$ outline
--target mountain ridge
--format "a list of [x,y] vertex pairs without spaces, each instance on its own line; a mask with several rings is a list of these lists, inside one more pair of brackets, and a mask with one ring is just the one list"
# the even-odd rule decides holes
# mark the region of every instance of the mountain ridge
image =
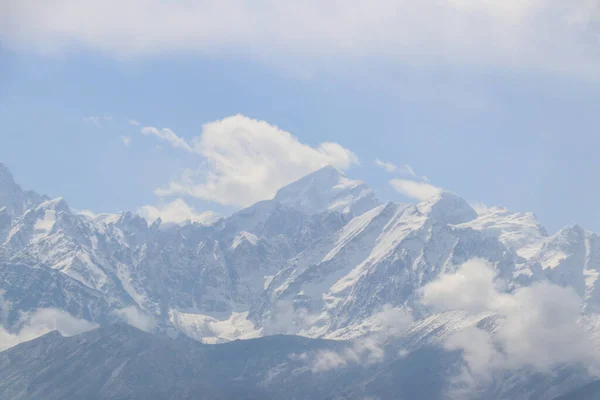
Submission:
[[[108,326],[122,321],[163,338],[190,338],[205,343],[219,343],[284,334],[313,338],[374,343],[372,350],[379,354],[384,347],[401,340],[392,354],[427,352],[432,345],[437,348],[460,332],[482,328],[493,333],[497,326],[493,311],[476,316],[459,311],[440,312],[422,303],[423,287],[455,272],[469,260],[480,259],[492,265],[504,296],[546,282],[572,288],[582,300],[581,324],[600,339],[600,238],[576,225],[549,235],[533,213],[514,213],[495,207],[478,213],[463,199],[448,191],[416,204],[381,203],[363,182],[351,180],[335,168],[325,167],[281,189],[272,200],[264,200],[209,224],[195,223],[163,225],[160,219],[150,223],[133,212],[92,217],[72,210],[64,199],[50,199],[32,195],[29,203],[11,177],[0,191],[11,195],[2,197],[0,220],[0,325],[7,334],[18,339],[21,332],[42,334],[50,329],[70,333],[69,324]],[[589,378],[580,372],[575,380],[568,377],[546,389],[536,386],[531,392],[557,395]],[[522,383],[504,381],[502,393],[517,394]],[[362,388],[347,392],[359,396]],[[528,380],[538,376],[527,372]],[[342,359],[344,366],[354,363]],[[49,322],[47,316],[59,315]]]
[[[277,316],[279,308],[295,310],[290,333],[301,333],[308,336],[336,338],[380,311],[384,305],[408,308],[418,317],[428,315],[418,303],[418,289],[441,274],[451,272],[471,257],[481,257],[497,264],[499,274],[521,286],[545,278],[575,287],[578,293],[590,301],[585,308],[592,310],[600,309],[600,289],[592,280],[600,266],[600,250],[594,233],[569,234],[569,228],[549,236],[532,213],[513,214],[504,209],[494,208],[479,214],[465,201],[453,193],[445,192],[417,204],[381,203],[363,182],[352,180],[336,168],[327,166],[283,187],[271,200],[264,200],[209,225],[194,223],[162,228],[160,219],[151,224],[131,211],[94,220],[72,211],[64,199],[44,200],[0,224],[0,232],[5,232],[0,252],[5,265],[27,264],[59,271],[104,297],[113,310],[132,307],[156,320],[159,330],[167,331],[171,326],[202,341],[204,331],[211,342],[234,337],[228,331],[243,331],[239,337],[260,336]],[[18,186],[4,165],[2,171],[9,191]],[[578,273],[565,275],[564,269],[575,270],[580,257],[590,260]],[[110,313],[91,317],[93,321],[115,321],[115,315]],[[20,191],[14,190],[13,200],[22,198]],[[4,310],[8,316],[25,310]],[[318,322],[304,323],[307,318]]]

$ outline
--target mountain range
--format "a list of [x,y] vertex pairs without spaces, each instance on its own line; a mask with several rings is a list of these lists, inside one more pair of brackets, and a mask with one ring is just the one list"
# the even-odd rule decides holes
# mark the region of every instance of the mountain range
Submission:
[[[600,236],[574,225],[550,235],[533,213],[514,213],[498,206],[477,211],[465,200],[448,191],[416,204],[382,203],[364,182],[354,180],[328,165],[280,189],[272,199],[264,200],[221,219],[165,225],[160,219],[151,222],[132,212],[94,215],[73,210],[65,200],[22,190],[6,166],[0,163],[0,319],[7,345],[34,338],[0,353],[1,397],[18,399],[49,398],[199,398],[274,398],[323,399],[408,398],[551,399],[594,380],[600,321]],[[584,357],[558,356],[549,360],[520,360],[516,364],[514,354],[536,354],[509,348],[516,343],[527,342],[532,331],[509,325],[522,318],[550,323],[551,329],[540,334],[539,341],[555,349],[563,338],[543,339],[549,332],[586,333]],[[462,299],[464,307],[443,307],[423,299],[444,279],[461,278],[464,266],[474,259],[493,268],[493,299],[482,309],[465,295],[486,286],[480,282],[455,293],[452,302]],[[485,376],[477,374],[467,346],[456,343],[462,332],[486,333],[499,348],[498,357],[506,362]],[[527,304],[535,304],[546,286],[578,299],[575,331],[565,330],[570,319],[556,317],[570,302],[543,303],[527,315]],[[522,337],[507,339],[511,332],[525,332]],[[465,370],[477,383],[464,379]],[[94,327],[100,328],[66,338]]]

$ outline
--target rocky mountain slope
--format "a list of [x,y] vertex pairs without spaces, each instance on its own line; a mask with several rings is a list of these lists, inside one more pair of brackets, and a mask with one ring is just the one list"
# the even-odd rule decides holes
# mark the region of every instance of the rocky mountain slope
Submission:
[[[55,331],[0,353],[0,397],[18,400],[49,399],[143,400],[150,399],[194,399],[219,400],[230,399],[359,400],[373,398],[384,400],[407,400],[416,399],[439,400],[446,399],[454,378],[458,377],[456,367],[461,355],[437,347],[427,346],[411,352],[402,357],[391,356],[393,343],[386,349],[387,357],[377,363],[351,363],[343,368],[333,368],[339,360],[332,356],[357,350],[356,346],[348,342],[306,338],[297,336],[274,335],[256,339],[240,340],[214,345],[205,345],[187,338],[171,339],[146,333],[124,323],[105,326],[76,336],[64,337]],[[556,376],[551,380],[537,376],[514,384],[512,393],[505,393],[505,398],[544,399],[544,393],[554,382],[567,380],[569,376]],[[570,394],[564,399],[588,399],[594,388],[592,384]],[[499,398],[499,388],[492,388],[483,395],[462,397],[482,400]]]
[[[2,324],[16,330],[20,313],[43,307],[63,308],[78,317],[100,323],[114,320],[121,309],[133,309],[156,320],[158,329],[174,328],[202,341],[218,341],[259,335],[277,325],[285,325],[285,331],[314,337],[351,338],[349,332],[382,310],[383,305],[409,308],[418,319],[430,314],[418,304],[419,289],[440,275],[449,272],[475,256],[493,262],[509,287],[545,280],[573,287],[585,300],[585,312],[595,313],[600,305],[598,275],[600,264],[600,243],[597,235],[574,225],[549,236],[533,214],[514,214],[496,207],[478,215],[467,202],[448,192],[419,204],[381,204],[364,183],[351,180],[333,167],[325,167],[280,190],[272,200],[263,201],[207,226],[196,223],[162,227],[160,219],[151,224],[132,213],[91,217],[74,212],[63,199],[53,199],[21,190],[4,165],[0,170],[0,255],[3,298]],[[289,313],[290,307],[296,311],[292,324],[283,324],[278,313]],[[35,294],[24,289],[38,284]],[[8,284],[22,278],[20,285]]]
[[600,398],[600,381],[595,381],[582,387],[572,391],[564,395],[557,398],[556,400],[594,400]]
[[[9,335],[19,335],[39,309],[65,312],[77,319],[102,326],[121,321],[161,336],[186,336],[205,343],[217,343],[283,333],[315,338],[353,340],[374,336],[388,343],[398,325],[408,327],[408,346],[412,351],[438,345],[455,332],[480,326],[494,332],[488,313],[475,316],[457,312],[441,313],[421,302],[423,288],[475,258],[492,264],[505,294],[546,281],[573,290],[582,300],[582,325],[598,336],[600,299],[600,238],[576,225],[549,235],[533,213],[513,213],[498,206],[479,213],[457,195],[447,192],[417,204],[381,203],[365,183],[352,180],[333,167],[325,167],[279,190],[273,199],[263,201],[209,224],[163,225],[159,219],[150,223],[134,213],[88,215],[75,212],[64,199],[54,199],[21,189],[5,166],[0,164],[0,324]],[[388,316],[409,315],[409,320],[402,321]],[[50,328],[65,330],[58,322]],[[582,382],[575,380],[566,388]]]
[[[65,338],[55,331],[32,341],[21,344],[0,354],[0,397],[14,400],[37,399],[198,399],[216,400],[227,399],[263,399],[294,398],[286,396],[281,397],[285,390],[293,392],[295,398],[308,398],[308,391],[314,394],[335,391],[335,385],[325,385],[320,389],[300,384],[308,378],[313,379],[311,372],[302,366],[301,360],[294,361],[291,355],[317,351],[322,348],[340,347],[345,344],[290,336],[272,336],[268,338],[233,342],[222,345],[204,345],[191,340],[174,340],[149,334],[127,325],[110,325],[76,336]],[[285,389],[283,385],[288,381],[292,381]]]

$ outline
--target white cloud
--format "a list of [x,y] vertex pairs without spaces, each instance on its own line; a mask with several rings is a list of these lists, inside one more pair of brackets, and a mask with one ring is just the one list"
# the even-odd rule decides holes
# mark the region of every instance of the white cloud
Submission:
[[372,337],[365,337],[352,342],[351,346],[340,351],[326,350],[317,351],[309,361],[312,373],[318,373],[358,364],[365,365],[369,365],[379,363],[383,361],[385,357],[384,343]]
[[287,334],[297,334],[302,330],[307,328],[313,323],[317,316],[309,313],[307,309],[303,308],[296,308],[293,302],[289,300],[278,300],[273,308],[270,318],[263,323],[262,335]]
[[132,138],[128,136],[122,136],[120,137],[123,143],[126,147],[129,146],[132,140]]
[[390,162],[385,162],[377,158],[375,161],[375,165],[376,165],[382,168],[388,172],[391,173],[396,172],[398,168],[396,165]]
[[416,177],[415,171],[413,169],[410,165],[406,164],[402,165],[403,166],[398,167],[397,172],[400,174],[409,176]]
[[428,306],[432,307],[438,311],[445,311],[458,309],[476,313],[484,311],[493,307],[493,303],[497,298],[497,293],[494,286],[494,280],[496,276],[496,272],[482,261],[478,259],[473,259],[463,264],[455,273],[451,274],[443,275],[438,279],[430,283],[423,288],[423,303]]
[[97,324],[74,317],[66,311],[52,308],[42,308],[23,315],[20,330],[16,333],[10,333],[0,326],[0,351],[4,350],[26,341],[32,340],[36,338],[52,331],[57,330],[64,336],[70,336],[79,334],[89,330],[97,328]]
[[229,205],[246,206],[257,201],[273,197],[277,189],[319,168],[329,164],[344,170],[358,162],[357,157],[349,150],[336,143],[324,142],[315,147],[304,144],[291,134],[265,122],[251,119],[241,115],[235,115],[221,120],[205,124],[200,135],[192,140],[193,147],[178,137],[170,130],[159,132],[158,130],[145,128],[147,132],[163,138],[171,143],[197,154],[202,165],[196,170],[186,169],[179,178],[170,182],[167,187],[158,189],[154,192],[160,196],[187,195]]
[[470,375],[475,382],[490,378],[495,371],[528,367],[544,372],[563,364],[581,364],[593,370],[597,369],[600,357],[596,352],[589,350],[596,348],[592,338],[579,323],[582,302],[574,290],[545,282],[540,282],[528,287],[522,287],[509,294],[499,289],[494,267],[486,261],[477,259],[463,264],[455,273],[442,275],[435,281],[424,287],[422,303],[439,311],[454,309],[467,311],[473,315],[495,315],[497,319],[493,331],[472,327],[451,335],[444,344],[448,350],[461,350]]
[[126,0],[59,0],[48,2],[33,0],[8,0],[0,3],[0,40],[7,45],[46,52],[66,50],[77,46],[96,50],[119,57],[180,52],[249,54],[270,61],[305,59],[317,60],[319,56],[338,57],[364,57],[399,60],[415,64],[432,64],[446,63],[479,66],[483,64],[513,68],[517,66],[557,72],[586,73],[597,77],[600,9],[594,0],[421,0],[379,0],[365,1],[303,0],[290,3],[271,0],[261,0],[249,3],[245,0],[196,1]]
[[157,323],[155,319],[151,316],[145,313],[135,306],[130,306],[112,311],[113,314],[123,319],[127,323],[139,329],[148,332],[152,332],[155,328]]
[[194,151],[190,145],[182,138],[176,135],[171,129],[165,128],[160,130],[154,127],[145,127],[140,131],[145,135],[153,135],[169,143],[173,147],[178,149],[182,149],[189,152],[193,152]]
[[[384,361],[386,353],[385,349],[385,345],[395,338],[400,338],[404,336],[414,320],[411,314],[403,308],[399,307],[393,307],[388,304],[384,306],[382,311],[376,314],[372,317],[376,327],[371,334],[353,341],[349,347],[339,351],[326,350],[316,352],[310,360],[306,354],[304,357],[309,362],[312,372],[316,373],[334,369],[346,367],[355,364],[361,364],[363,365],[374,364]],[[406,350],[403,350],[403,357],[408,354]]]
[[397,191],[402,194],[408,197],[421,201],[435,196],[441,193],[442,189],[425,182],[420,182],[411,180],[401,179],[394,179],[390,181],[390,185]]
[[132,119],[128,119],[128,123],[133,126],[141,126],[141,123],[139,121]]
[[84,121],[93,125],[98,128],[101,128],[100,120],[102,119],[98,116],[89,116],[87,117],[83,117],[83,119]]
[[378,327],[375,336],[381,339],[380,341],[387,341],[391,338],[396,337],[400,337],[404,335],[409,327],[413,322],[413,316],[406,309],[399,307],[393,307],[387,303],[381,311],[374,315],[373,318],[375,320]]
[[112,121],[113,117],[109,115],[105,115],[103,116],[89,116],[83,117],[84,121],[97,127],[97,128],[101,128],[102,126],[101,120],[102,121]]
[[348,363],[347,359],[346,354],[341,354],[335,351],[331,350],[321,350],[317,352],[315,358],[311,364],[311,371],[314,373],[318,373],[327,371],[339,368],[346,367]]
[[402,165],[403,166],[398,166],[390,162],[384,162],[378,158],[375,160],[375,164],[390,173],[396,173],[413,177],[416,177],[414,170],[410,165],[406,164]]
[[504,357],[497,348],[492,336],[488,331],[472,326],[455,333],[448,337],[444,343],[444,348],[450,351],[458,350],[462,352],[464,363],[468,366],[459,377],[459,380],[470,384],[469,386],[480,384],[485,384],[495,372],[504,368]]
[[207,211],[200,213],[197,212],[182,199],[178,199],[158,207],[146,205],[141,207],[138,211],[139,214],[150,222],[153,222],[160,217],[163,223],[174,223],[178,224],[188,221],[192,222],[209,223],[214,222],[217,218],[217,214],[211,211]]

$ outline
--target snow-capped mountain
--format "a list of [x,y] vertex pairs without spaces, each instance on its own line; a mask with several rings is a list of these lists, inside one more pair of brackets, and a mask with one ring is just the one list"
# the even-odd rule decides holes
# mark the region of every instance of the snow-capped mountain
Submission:
[[289,300],[304,307],[310,312],[318,315],[317,320],[301,333],[311,336],[337,337],[342,332],[381,311],[383,305],[408,306],[418,317],[427,312],[418,308],[419,289],[443,273],[451,272],[459,265],[473,257],[485,258],[497,264],[501,274],[510,278],[516,263],[516,255],[511,253],[496,239],[470,228],[461,228],[453,224],[465,223],[476,218],[477,214],[465,201],[450,193],[446,192],[430,200],[415,205],[393,204],[382,205],[352,219],[340,230],[317,241],[307,250],[300,254],[274,277],[262,298],[263,302],[256,309],[256,314],[270,316],[273,305],[283,300]]
[[591,315],[600,309],[600,241],[597,235],[574,226],[550,236],[532,213],[513,213],[497,207],[478,213],[464,200],[448,191],[418,204],[381,203],[365,183],[350,179],[334,167],[325,167],[279,190],[273,199],[262,201],[210,224],[163,225],[159,219],[150,224],[143,218],[131,212],[90,216],[74,212],[63,199],[52,199],[22,190],[4,165],[0,165],[0,322],[8,331],[17,331],[23,323],[23,314],[41,308],[60,308],[79,318],[100,324],[141,315],[155,331],[170,334],[182,333],[204,342],[217,342],[281,332],[323,338],[350,339],[378,329],[374,319],[386,306],[410,311],[418,323],[433,313],[418,301],[422,288],[442,274],[452,272],[468,259],[479,258],[492,262],[509,290],[543,280],[573,287],[584,300],[584,312]]
[[[333,167],[324,167],[279,190],[273,199],[261,201],[232,215],[205,223],[163,224],[159,218],[151,223],[133,212],[91,215],[74,211],[63,198],[52,199],[21,189],[5,166],[0,164],[0,329],[9,335],[25,331],[34,336],[60,327],[66,315],[88,326],[123,321],[159,336],[189,337],[208,344],[284,333],[322,339],[351,340],[379,339],[374,351],[385,345],[387,354],[429,354],[431,346],[449,369],[456,356],[442,355],[448,339],[461,332],[480,329],[494,332],[504,321],[491,310],[474,314],[458,310],[440,312],[422,302],[423,290],[429,284],[455,272],[468,260],[480,259],[492,265],[506,295],[545,281],[571,288],[582,300],[580,323],[600,341],[600,237],[575,225],[550,235],[533,213],[513,213],[499,206],[477,212],[464,199],[447,191],[417,204],[381,203],[365,183],[351,179]],[[506,379],[482,388],[482,398],[508,399],[549,398],[588,381],[587,374],[564,368],[560,381],[537,380],[537,372],[520,369],[521,380]],[[408,365],[400,355],[375,368],[387,391],[392,389],[385,375]],[[403,317],[404,332],[401,340],[392,333]],[[355,396],[367,396],[361,383],[348,392]],[[32,325],[41,315],[54,316],[38,327]],[[418,362],[428,365],[432,355]]]
[[47,196],[42,196],[32,191],[23,191],[21,187],[15,182],[11,173],[3,163],[0,163],[0,214],[4,214],[13,217],[20,215],[26,210],[38,204],[47,199]]
[[320,213],[326,211],[337,211],[343,213],[351,213],[358,216],[378,205],[379,201],[375,198],[373,190],[363,182],[349,179],[340,170],[331,166],[326,166],[298,180],[279,190],[274,197],[273,201],[289,208],[293,208],[309,215]]

